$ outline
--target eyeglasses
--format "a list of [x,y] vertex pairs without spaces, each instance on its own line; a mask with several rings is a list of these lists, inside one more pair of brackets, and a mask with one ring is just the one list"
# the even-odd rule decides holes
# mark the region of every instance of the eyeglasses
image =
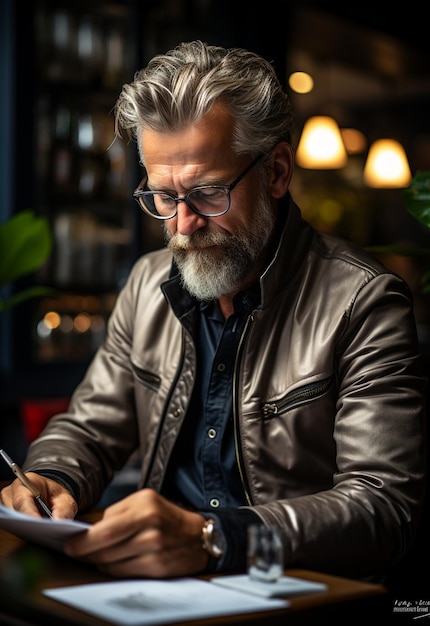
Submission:
[[166,220],[173,218],[177,213],[177,206],[179,202],[185,202],[194,213],[206,217],[217,217],[227,213],[230,208],[231,202],[230,193],[237,185],[256,164],[263,155],[261,154],[256,157],[236,179],[230,185],[210,185],[194,187],[183,196],[179,197],[164,191],[152,191],[147,188],[147,184],[148,178],[146,174],[133,194],[133,195],[140,207],[149,215],[157,219]]

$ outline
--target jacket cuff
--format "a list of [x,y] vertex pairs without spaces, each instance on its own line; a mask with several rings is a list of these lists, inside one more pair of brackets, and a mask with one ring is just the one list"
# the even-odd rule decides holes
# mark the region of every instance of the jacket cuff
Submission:
[[247,570],[247,527],[261,521],[260,517],[250,509],[230,508],[223,508],[216,511],[217,512],[199,511],[206,519],[211,518],[215,520],[222,535],[225,548],[223,555],[218,559],[214,557],[210,556],[205,573],[236,572],[242,572]]

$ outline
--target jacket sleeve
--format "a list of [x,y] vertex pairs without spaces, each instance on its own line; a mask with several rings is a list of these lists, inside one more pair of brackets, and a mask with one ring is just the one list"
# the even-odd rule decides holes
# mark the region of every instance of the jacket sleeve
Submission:
[[[284,534],[286,565],[328,571],[349,576],[360,577],[381,573],[399,561],[411,547],[423,505],[425,482],[425,385],[408,288],[399,279],[386,273],[375,277],[362,287],[351,303],[342,323],[334,359],[337,390],[332,437],[335,443],[336,467],[331,488],[287,499],[279,499],[253,507],[265,523],[281,524]],[[321,436],[316,427],[315,437]]]

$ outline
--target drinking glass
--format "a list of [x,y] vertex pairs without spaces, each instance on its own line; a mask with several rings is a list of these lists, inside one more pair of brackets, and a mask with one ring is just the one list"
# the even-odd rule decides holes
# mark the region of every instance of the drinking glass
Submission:
[[254,524],[248,527],[248,548],[247,552],[248,570],[248,574],[251,579],[268,582],[275,582],[280,579],[283,574],[284,565],[282,537],[280,529],[272,525],[268,526],[261,524]]

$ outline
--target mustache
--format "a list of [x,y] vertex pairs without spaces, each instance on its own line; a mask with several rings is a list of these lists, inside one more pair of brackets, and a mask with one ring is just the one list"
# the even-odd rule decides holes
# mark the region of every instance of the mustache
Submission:
[[178,232],[168,235],[168,245],[171,250],[184,251],[192,249],[204,249],[208,247],[224,245],[232,240],[233,236],[231,234],[222,232],[204,232],[199,230],[189,235],[184,235]]

